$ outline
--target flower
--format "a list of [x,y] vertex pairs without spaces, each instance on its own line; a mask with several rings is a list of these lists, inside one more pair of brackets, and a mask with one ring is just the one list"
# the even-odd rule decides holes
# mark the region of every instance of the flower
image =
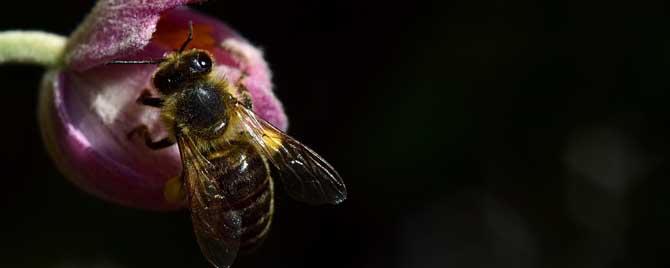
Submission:
[[108,61],[120,59],[129,60],[156,59],[179,47],[187,37],[189,21],[193,23],[194,38],[189,47],[205,49],[214,54],[217,64],[214,70],[233,82],[244,72],[249,76],[243,80],[251,92],[255,113],[284,131],[288,125],[281,104],[272,93],[271,74],[261,52],[238,34],[220,21],[184,7],[190,0],[135,1],[101,0],[67,41],[60,64],[48,71],[43,80],[39,103],[39,122],[47,149],[61,171],[78,187],[103,199],[127,206],[156,210],[178,209],[183,204],[166,199],[164,193],[171,178],[177,178],[181,172],[181,162],[177,145],[156,151],[147,147],[142,138],[127,134],[137,127],[145,124],[155,141],[168,135],[159,118],[159,109],[140,105],[136,101],[145,88],[156,94],[150,82],[156,65],[105,65]]

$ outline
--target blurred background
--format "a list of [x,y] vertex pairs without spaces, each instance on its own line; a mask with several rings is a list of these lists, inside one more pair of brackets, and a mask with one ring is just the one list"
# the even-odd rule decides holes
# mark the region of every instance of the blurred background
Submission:
[[[236,267],[668,267],[670,210],[670,163],[669,122],[670,21],[663,16],[664,2],[615,4],[609,1],[446,1],[393,3],[379,0],[355,1],[250,1],[218,0],[194,8],[223,19],[264,50],[274,72],[276,90],[290,118],[290,133],[317,151],[339,169],[349,189],[349,199],[340,206],[310,207],[279,194],[273,228],[263,247],[254,254],[237,258]],[[3,149],[0,158],[3,175],[0,198],[0,267],[108,268],[155,267],[209,267],[196,245],[187,211],[164,213],[142,211],[106,203],[76,189],[56,170],[42,145],[36,121],[37,88],[43,70],[33,66],[0,65],[2,137]],[[10,1],[0,11],[1,29],[40,29],[65,35],[71,32],[91,8],[94,1]]]

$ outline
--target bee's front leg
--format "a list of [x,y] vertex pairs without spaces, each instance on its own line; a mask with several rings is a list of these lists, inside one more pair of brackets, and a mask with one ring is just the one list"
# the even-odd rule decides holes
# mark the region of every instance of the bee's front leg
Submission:
[[138,103],[149,106],[159,108],[163,107],[163,102],[164,102],[162,98],[153,96],[153,94],[149,91],[150,90],[145,88],[140,95],[137,100]]
[[176,143],[167,137],[157,141],[154,141],[151,136],[146,125],[141,125],[130,131],[127,135],[128,139],[132,139],[134,135],[138,135],[144,138],[146,146],[154,150],[158,150],[166,148],[171,146]]

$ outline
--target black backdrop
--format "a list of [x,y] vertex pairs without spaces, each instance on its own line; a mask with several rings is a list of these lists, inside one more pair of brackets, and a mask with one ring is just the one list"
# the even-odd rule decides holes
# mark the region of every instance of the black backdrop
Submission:
[[[273,229],[264,246],[254,254],[239,258],[236,267],[663,267],[667,260],[670,217],[668,119],[669,24],[662,2],[617,4],[609,1],[449,1],[393,3],[379,0],[357,1],[217,1],[195,7],[228,22],[254,43],[263,47],[273,70],[277,93],[284,103],[290,119],[290,133],[323,154],[344,175],[351,197],[338,207],[311,207],[280,197]],[[105,203],[74,188],[57,171],[42,146],[35,117],[37,85],[43,71],[36,66],[0,65],[2,137],[0,199],[0,267],[208,267],[193,238],[187,212],[146,212]],[[70,33],[93,4],[89,1],[10,1],[0,11],[0,29],[40,29],[62,34]]]

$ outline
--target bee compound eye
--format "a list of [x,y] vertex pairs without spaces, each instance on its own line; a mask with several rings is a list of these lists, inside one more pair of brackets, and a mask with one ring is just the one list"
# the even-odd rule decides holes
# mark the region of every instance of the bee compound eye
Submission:
[[202,52],[198,52],[191,57],[190,63],[192,71],[198,73],[208,72],[211,70],[212,66],[212,60],[210,56],[206,53]]

